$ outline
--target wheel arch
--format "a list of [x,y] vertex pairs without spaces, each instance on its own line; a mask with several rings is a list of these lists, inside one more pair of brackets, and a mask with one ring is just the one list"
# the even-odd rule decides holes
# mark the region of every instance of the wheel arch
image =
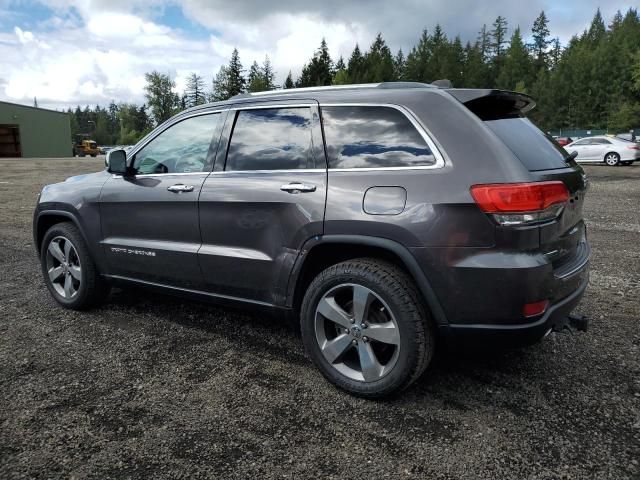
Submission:
[[430,311],[436,324],[441,325],[448,325],[448,321],[436,295],[427,277],[410,251],[398,242],[385,238],[354,235],[326,235],[319,237],[315,237],[307,242],[296,259],[287,288],[287,305],[298,311],[307,286],[319,272],[330,266],[343,261],[356,258],[371,257],[384,259],[396,264],[404,270],[415,282],[426,306]]
[[38,212],[34,226],[34,230],[33,234],[34,238],[34,245],[37,251],[38,255],[40,255],[41,247],[45,233],[54,225],[65,222],[71,222],[77,227],[85,242],[88,244],[85,233],[77,217],[71,212],[60,210],[45,210]]

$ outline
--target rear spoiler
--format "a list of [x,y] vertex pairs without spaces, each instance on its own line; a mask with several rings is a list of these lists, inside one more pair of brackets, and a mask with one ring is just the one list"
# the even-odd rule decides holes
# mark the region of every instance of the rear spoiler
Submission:
[[470,110],[483,120],[492,120],[496,119],[518,117],[522,116],[535,107],[536,103],[530,96],[518,92],[490,89],[447,89],[447,92],[461,102]]

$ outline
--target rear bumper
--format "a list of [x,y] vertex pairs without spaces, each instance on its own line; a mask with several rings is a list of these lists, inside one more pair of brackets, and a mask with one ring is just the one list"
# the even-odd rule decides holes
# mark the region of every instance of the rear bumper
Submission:
[[551,306],[540,318],[528,323],[499,325],[493,324],[457,324],[443,325],[439,327],[440,334],[449,346],[485,347],[489,346],[514,347],[529,345],[537,342],[549,333],[556,325],[560,325],[580,301],[586,289],[589,277],[585,275],[578,288],[569,295]]

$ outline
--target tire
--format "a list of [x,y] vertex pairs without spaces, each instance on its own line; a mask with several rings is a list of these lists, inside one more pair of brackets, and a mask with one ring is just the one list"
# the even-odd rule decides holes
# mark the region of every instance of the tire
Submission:
[[81,157],[85,157],[86,156],[85,153],[80,153],[79,156]]
[[89,156],[93,157],[97,157],[97,154],[92,154]]
[[620,163],[624,166],[629,166],[633,165],[633,161],[623,161]]
[[43,239],[40,257],[43,276],[46,286],[53,297],[62,307],[75,310],[87,309],[100,304],[106,297],[110,290],[110,286],[100,275],[90,255],[84,239],[76,226],[67,222],[53,225],[46,233]]
[[620,155],[615,152],[610,152],[606,154],[604,158],[604,162],[609,166],[615,166],[619,165],[620,161]]
[[[393,264],[379,259],[363,258],[346,261],[332,266],[323,271],[311,282],[303,299],[300,315],[302,338],[307,354],[325,378],[338,387],[354,395],[369,398],[381,398],[401,391],[413,383],[426,369],[434,353],[435,337],[431,321],[411,278],[402,270]],[[366,313],[361,315],[354,311],[355,298],[366,299],[369,308],[357,309]],[[371,368],[362,368],[366,364]]]

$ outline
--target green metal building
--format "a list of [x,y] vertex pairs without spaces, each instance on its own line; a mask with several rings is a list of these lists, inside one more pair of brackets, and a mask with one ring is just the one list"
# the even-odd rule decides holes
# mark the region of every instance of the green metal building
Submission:
[[72,153],[72,146],[69,115],[63,112],[4,102],[0,101],[0,157],[70,157]]

